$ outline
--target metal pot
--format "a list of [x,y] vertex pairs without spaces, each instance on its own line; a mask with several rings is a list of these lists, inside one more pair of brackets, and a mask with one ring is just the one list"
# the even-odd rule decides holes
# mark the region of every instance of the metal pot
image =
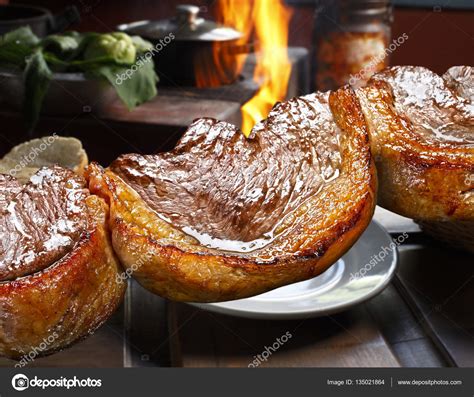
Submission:
[[79,12],[75,6],[70,6],[66,8],[61,12],[53,16],[51,12],[44,8],[27,5],[0,5],[0,35],[8,32],[23,26],[30,26],[31,30],[39,37],[43,37],[49,34],[63,31],[70,25],[80,20]]
[[[74,116],[84,112],[90,112],[99,113],[104,112],[108,105],[117,99],[117,95],[115,90],[106,80],[88,78],[82,73],[54,73],[52,81],[42,103],[41,114],[45,115],[66,116]],[[0,106],[19,112],[23,109],[25,88],[22,73],[17,73],[0,69]]]
[[237,56],[253,51],[252,45],[239,45],[239,40],[243,37],[242,33],[236,30],[199,17],[199,7],[191,5],[178,5],[176,17],[166,20],[152,21],[148,20],[118,25],[117,29],[132,35],[138,35],[153,43],[155,47],[154,56],[155,67],[160,79],[160,84],[172,85],[197,86],[201,88],[210,87],[233,83],[238,78]]

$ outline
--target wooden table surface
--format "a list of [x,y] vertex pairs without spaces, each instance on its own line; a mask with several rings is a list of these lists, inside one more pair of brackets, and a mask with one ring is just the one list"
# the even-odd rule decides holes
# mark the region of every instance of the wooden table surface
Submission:
[[[451,250],[425,237],[413,222],[378,209],[375,218],[395,234],[405,230],[411,231],[409,237],[399,249],[400,261],[397,273],[391,284],[379,295],[366,302],[339,314],[296,321],[270,321],[245,319],[206,312],[182,303],[169,302],[151,294],[132,280],[122,307],[96,334],[64,351],[48,357],[36,359],[30,366],[103,367],[246,367],[269,346],[288,331],[292,337],[259,366],[267,367],[413,367],[474,366],[474,271],[472,255]],[[3,359],[0,365],[11,366],[16,363]]]

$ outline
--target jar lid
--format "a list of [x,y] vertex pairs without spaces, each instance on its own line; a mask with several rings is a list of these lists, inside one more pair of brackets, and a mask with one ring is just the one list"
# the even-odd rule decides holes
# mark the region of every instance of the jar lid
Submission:
[[329,16],[332,20],[343,24],[355,21],[370,21],[371,18],[392,23],[392,6],[390,0],[340,0],[336,2],[329,0],[315,0],[316,4],[316,16],[324,15]]
[[176,8],[176,14],[174,18],[155,21],[148,20],[135,22],[128,24],[120,24],[117,28],[130,34],[137,35],[150,39],[158,39],[163,38],[171,33],[175,34],[175,39],[179,41],[200,41],[207,42],[236,40],[242,37],[242,33],[234,29],[203,18],[199,17],[199,7],[194,5],[178,5]]

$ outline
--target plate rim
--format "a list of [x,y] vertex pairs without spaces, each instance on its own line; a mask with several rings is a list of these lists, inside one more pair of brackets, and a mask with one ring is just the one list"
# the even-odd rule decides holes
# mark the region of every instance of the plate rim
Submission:
[[[373,289],[367,293],[349,302],[342,302],[323,310],[319,309],[306,309],[289,312],[267,312],[247,310],[243,309],[228,308],[220,306],[223,302],[206,303],[186,302],[185,303],[201,310],[237,317],[264,320],[284,320],[301,319],[319,317],[337,313],[364,302],[374,297],[380,293],[386,288],[393,278],[399,263],[399,255],[398,248],[395,244],[395,249],[392,250],[393,254],[393,259],[383,280]],[[376,220],[372,219],[368,226],[364,231],[373,223],[379,229],[391,244],[393,240],[389,232]],[[355,245],[359,239],[356,239]],[[353,248],[351,247],[346,253]]]

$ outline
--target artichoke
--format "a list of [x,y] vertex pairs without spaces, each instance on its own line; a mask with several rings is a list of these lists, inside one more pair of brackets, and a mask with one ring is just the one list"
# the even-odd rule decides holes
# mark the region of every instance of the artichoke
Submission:
[[120,32],[112,32],[114,33],[101,34],[97,36],[88,43],[84,53],[84,58],[85,60],[100,58],[111,58],[116,62],[120,64],[133,64],[136,59],[136,48],[131,37],[124,33]]

